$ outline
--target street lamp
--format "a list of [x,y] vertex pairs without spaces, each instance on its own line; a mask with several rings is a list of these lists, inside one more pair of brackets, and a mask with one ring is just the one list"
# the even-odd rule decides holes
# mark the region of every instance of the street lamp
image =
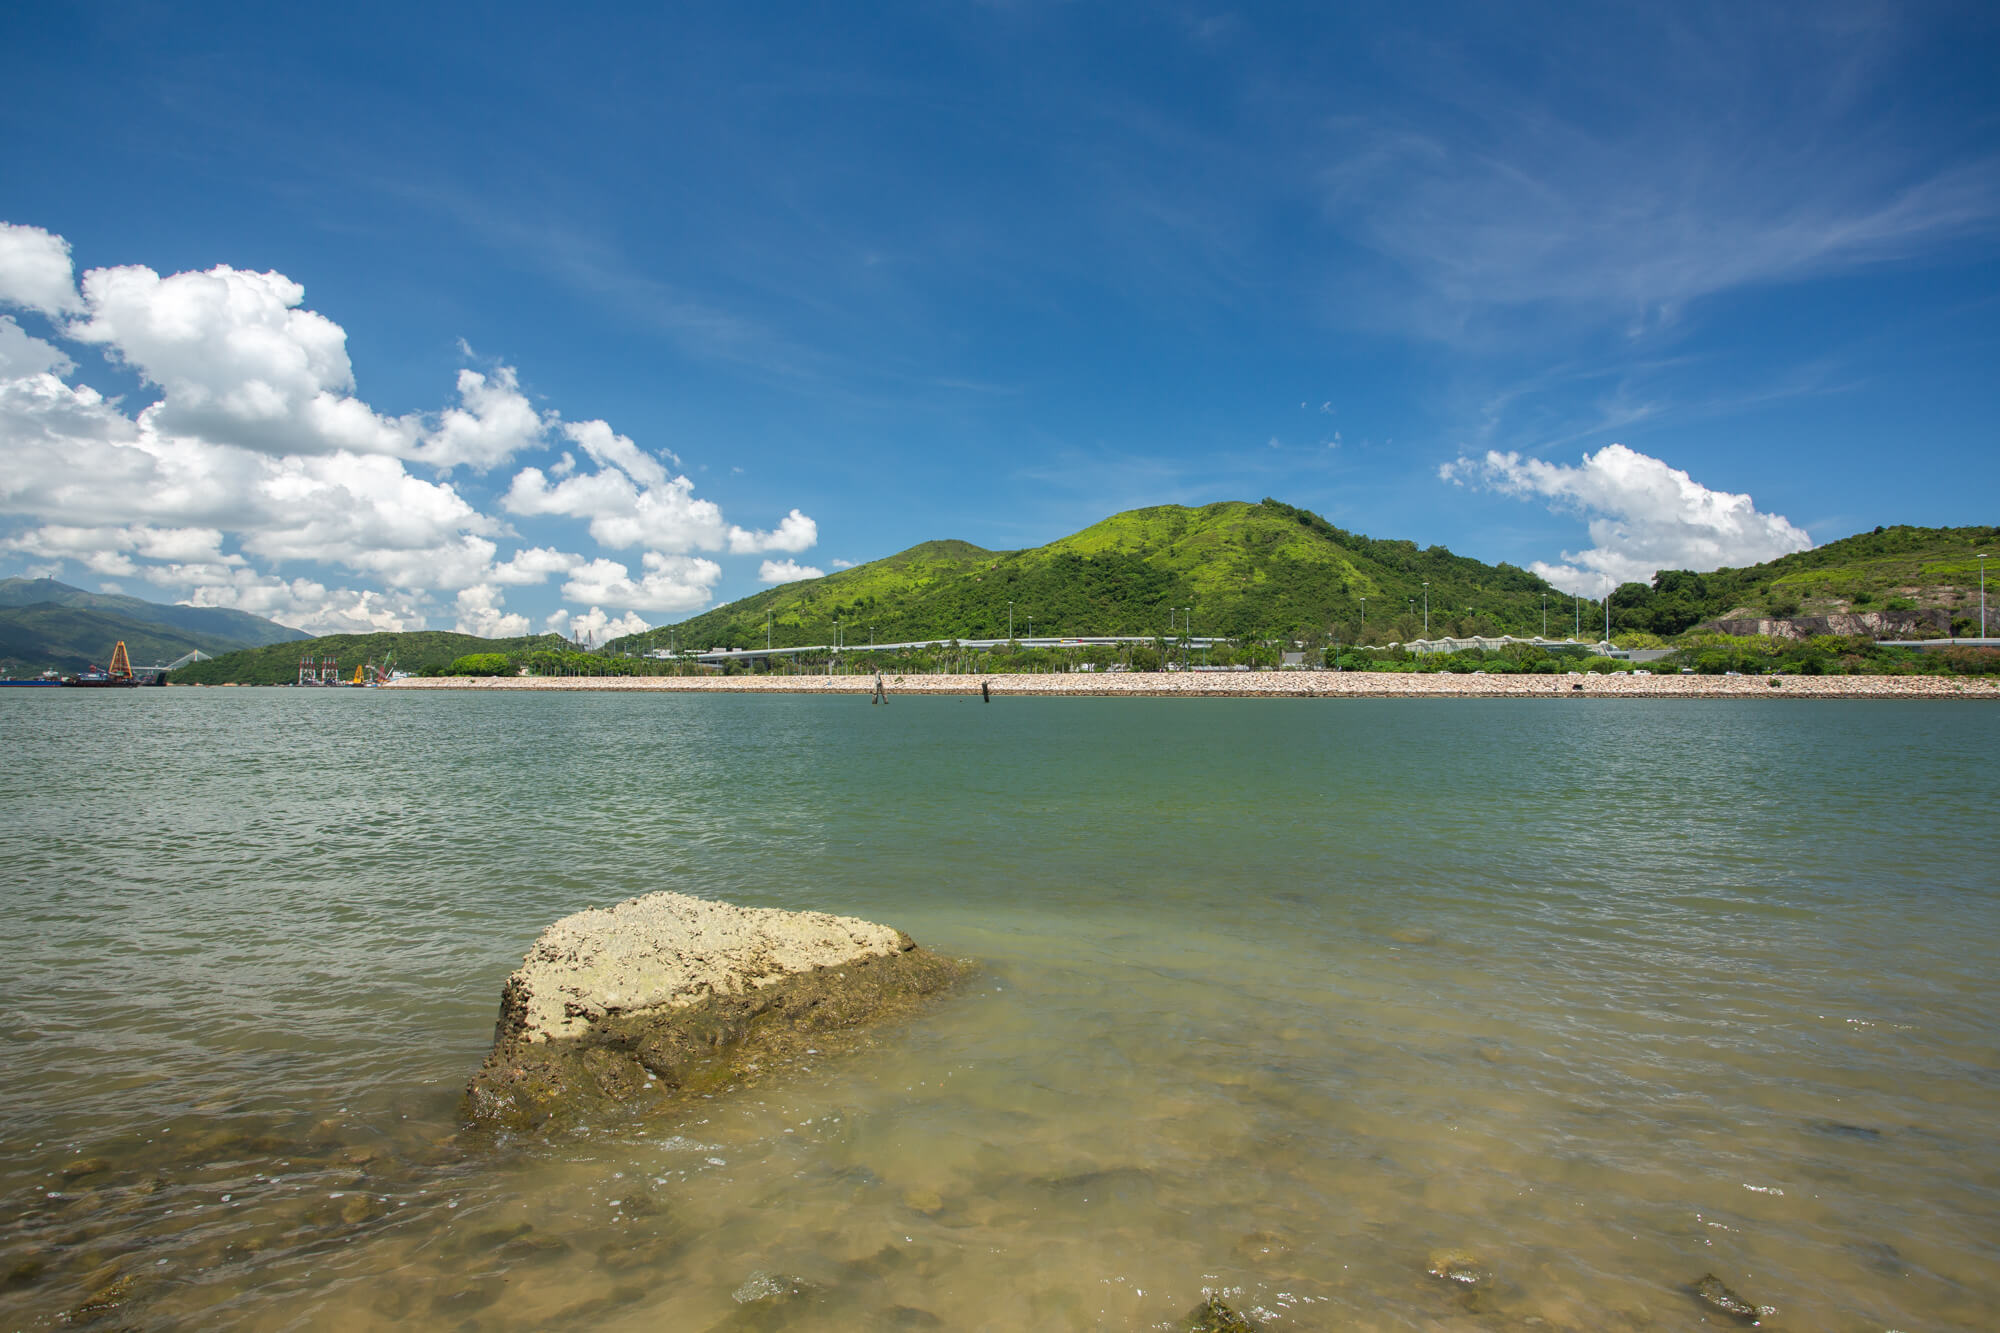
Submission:
[[1424,635],[1427,640],[1429,635],[1428,616],[1428,581],[1423,582],[1424,614]]
[[1009,607],[1009,630],[1008,639],[1010,643],[1014,640],[1014,603],[1011,599],[1008,603]]
[[1542,603],[1542,638],[1547,639],[1547,594],[1545,590],[1541,595]]
[[1981,638],[1985,639],[1987,635],[1986,590],[1985,568],[1984,561],[1989,557],[1984,553],[1980,553],[1976,557],[1980,562],[1981,616]]
[[1365,632],[1365,613],[1367,597],[1364,595],[1359,598],[1360,604],[1360,625]]

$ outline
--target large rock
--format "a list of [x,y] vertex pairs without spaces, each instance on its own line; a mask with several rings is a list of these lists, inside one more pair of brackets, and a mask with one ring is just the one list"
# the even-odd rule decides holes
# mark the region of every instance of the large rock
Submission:
[[967,974],[970,964],[927,952],[898,930],[851,917],[734,906],[672,893],[657,893],[560,919],[541,934],[504,986],[493,1049],[467,1089],[464,1108],[469,1120],[517,1130],[625,1114],[751,1079],[807,1057],[821,1057],[876,1023],[911,1011]]

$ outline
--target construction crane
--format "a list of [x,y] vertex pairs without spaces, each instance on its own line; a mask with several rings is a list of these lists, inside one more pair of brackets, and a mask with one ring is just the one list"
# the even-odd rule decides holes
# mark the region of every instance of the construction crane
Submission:
[[128,681],[134,678],[125,641],[119,640],[116,644],[107,673],[112,679]]

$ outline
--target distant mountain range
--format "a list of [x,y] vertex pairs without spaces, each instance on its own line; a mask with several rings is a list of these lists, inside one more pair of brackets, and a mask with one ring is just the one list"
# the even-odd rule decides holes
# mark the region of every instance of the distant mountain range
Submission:
[[416,674],[428,668],[447,666],[459,657],[480,653],[524,655],[534,651],[568,648],[568,644],[554,633],[505,639],[488,639],[447,631],[428,630],[323,636],[240,650],[212,661],[196,662],[172,674],[174,684],[212,684],[271,685],[296,683],[301,656],[335,659],[340,680],[351,681],[357,667],[370,663],[384,663],[393,653],[396,669]]
[[50,579],[0,579],[0,670],[19,677],[50,669],[68,672],[109,662],[115,643],[123,639],[134,666],[164,665],[197,650],[212,655],[308,637],[305,633],[241,611],[155,603],[128,596],[88,592]]

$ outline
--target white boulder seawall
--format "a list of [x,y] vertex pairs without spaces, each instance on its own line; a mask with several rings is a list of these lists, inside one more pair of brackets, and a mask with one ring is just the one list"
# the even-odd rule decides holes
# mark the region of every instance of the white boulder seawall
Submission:
[[[1016,696],[1236,697],[1267,698],[1510,698],[1635,699],[1799,698],[2000,700],[2000,679],[1988,677],[1880,676],[1536,675],[1488,675],[1441,673],[1337,672],[1320,670],[1255,672],[993,674],[983,675],[882,675],[887,698],[918,694]],[[573,677],[411,678],[383,688],[417,691],[428,690],[678,693],[772,693],[873,695],[875,675],[789,675],[682,677]]]
[[503,988],[493,1049],[467,1089],[463,1114],[473,1124],[516,1130],[619,1118],[661,1107],[687,1095],[755,1083],[809,1057],[827,1058],[882,1022],[911,1012],[970,972],[970,964],[927,952],[899,930],[853,917],[739,906],[664,891],[562,918],[543,931]]

